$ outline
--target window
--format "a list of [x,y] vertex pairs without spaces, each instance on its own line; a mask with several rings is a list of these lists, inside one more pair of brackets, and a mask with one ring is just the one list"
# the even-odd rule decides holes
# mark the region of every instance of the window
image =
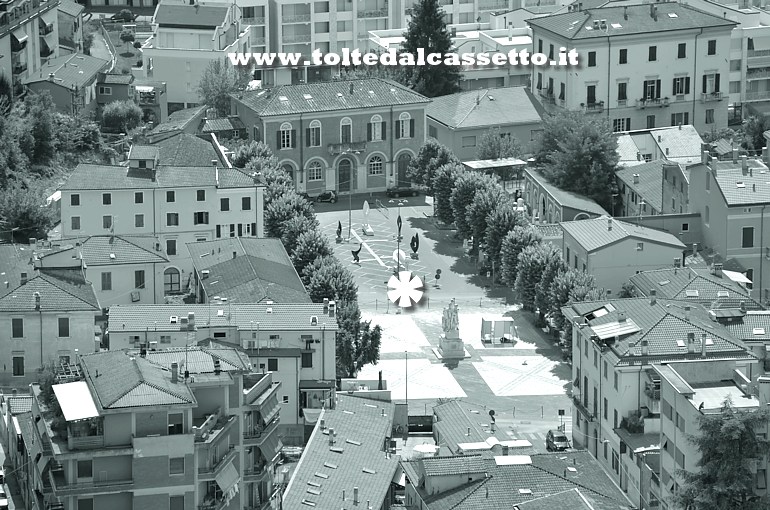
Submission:
[[68,338],[70,335],[69,318],[58,318],[58,337],[63,338]]
[[183,426],[183,413],[174,413],[168,415],[168,435],[175,435],[184,433]]
[[267,363],[268,367],[268,371],[273,372],[277,372],[278,370],[278,359],[276,358],[269,358]]
[[352,119],[345,117],[340,122],[340,143],[352,143]]
[[660,97],[660,80],[654,79],[649,80],[644,80],[643,87],[643,99],[646,101],[658,98]]
[[412,119],[409,113],[404,112],[399,115],[397,130],[397,138],[401,139],[414,138],[414,119]]
[[543,53],[543,41],[544,40],[540,39],[538,41],[538,51],[539,53]]
[[614,375],[614,388],[617,392],[618,389],[619,383],[619,377],[617,372],[615,372]]
[[163,344],[170,344],[171,342],[171,336],[169,335],[160,335],[160,343]]
[[678,46],[678,53],[677,58],[681,59],[686,58],[686,43],[679,43]]
[[177,253],[177,244],[176,240],[172,239],[168,239],[170,240],[166,240],[166,251],[167,255],[176,255]]
[[241,203],[242,202],[241,206],[243,211],[247,211],[251,210],[251,197],[246,196],[248,197],[242,197]]
[[650,129],[655,128],[655,120],[656,116],[654,115],[648,115],[646,118],[647,129]]
[[721,78],[720,73],[713,73],[709,74],[704,74],[702,82],[702,92],[705,94],[710,94],[715,95],[720,92]]
[[102,272],[101,275],[101,290],[104,291],[111,291],[112,289],[112,283],[111,272]]
[[678,113],[671,114],[671,126],[685,125],[689,124],[689,112],[682,112]]
[[80,195],[78,194],[73,194],[70,196],[70,200],[71,206],[79,206],[80,204]]
[[603,374],[606,381],[608,378],[608,365],[607,361],[603,361]]
[[382,120],[381,116],[375,114],[371,119],[367,127],[367,137],[368,141],[381,141],[385,139],[384,135],[385,133],[385,124]]
[[103,205],[111,205],[111,193],[103,193],[102,196],[102,201]]
[[23,356],[13,356],[12,360],[13,366],[12,368],[13,372],[12,371],[13,376],[21,377],[25,375],[24,358]]
[[599,369],[598,368],[598,352],[595,348],[593,351],[594,364],[595,368]]
[[175,191],[167,191],[166,194],[166,201],[167,203],[171,203],[175,202]]
[[637,242],[637,248],[636,246],[637,251],[643,251],[644,249],[644,243],[642,242]]
[[549,46],[549,60],[553,60],[554,58],[554,46],[555,45],[551,44]]
[[230,210],[230,205],[229,198],[221,198],[220,201],[220,210],[224,212]]
[[93,478],[93,465],[92,460],[78,460],[77,463],[77,478]]
[[312,368],[313,364],[313,353],[311,352],[305,352],[301,354],[301,367],[304,368]]
[[591,50],[588,54],[588,67],[595,67],[596,65],[596,52]]
[[184,510],[184,496],[170,496],[169,505],[169,510]]
[[141,204],[144,202],[143,199],[143,192],[135,192],[134,195],[134,200],[135,204]]
[[672,93],[679,96],[691,93],[690,92],[690,77],[675,77],[673,81]]
[[195,212],[194,215],[194,225],[204,224],[208,224],[209,222],[209,213],[207,212]]
[[287,395],[283,395],[282,398],[282,403],[284,404],[288,404],[289,402],[289,396]]
[[253,140],[256,141],[262,141],[262,139],[260,129],[258,126],[254,126],[252,136],[253,134]]
[[652,62],[657,60],[657,47],[655,46],[650,46],[648,50],[648,61]]
[[594,85],[588,85],[586,88],[586,101],[588,105],[594,105],[596,102],[596,86]]
[[368,169],[369,175],[383,175],[383,162],[381,156],[373,156],[370,160],[368,165]]
[[310,124],[306,131],[306,145],[309,147],[321,147],[321,123],[317,120],[313,120]]
[[536,88],[539,90],[543,89],[542,88],[542,80],[543,76],[541,72],[538,72],[537,75],[537,84]]
[[608,458],[608,444],[609,443],[605,442],[603,444],[603,454],[606,461]]
[[706,175],[706,183],[705,187],[706,191],[710,191],[710,182],[711,178],[710,177],[710,173],[707,172]]
[[138,228],[143,228],[144,226],[144,214],[135,214],[135,227]]
[[666,401],[662,399],[661,400],[661,410],[662,414],[668,418],[670,421],[672,418],[672,408],[670,404]]
[[294,131],[291,124],[286,122],[286,123],[281,124],[278,134],[277,147],[282,150],[285,149],[289,149],[295,147],[295,140]]
[[185,460],[183,456],[178,458],[169,458],[169,475],[175,475],[184,474],[185,470]]
[[618,427],[618,412],[616,408],[614,411],[613,409],[613,429],[617,429]]
[[164,292],[167,294],[178,292],[180,291],[180,272],[175,268],[167,268],[164,272]]
[[24,322],[23,318],[12,318],[12,338],[24,338]]
[[112,227],[112,216],[110,215],[107,215],[103,216],[103,228],[106,229],[111,229]]
[[466,148],[471,147],[475,147],[476,145],[476,137],[474,136],[463,136],[462,139],[462,147]]
[[627,99],[627,89],[628,83],[626,82],[620,82],[616,85],[618,85],[618,96],[617,98],[619,102],[622,101],[626,101]]
[[206,191],[204,190],[197,190],[196,193],[196,197],[197,201],[205,201],[206,199]]
[[707,54],[710,55],[716,55],[716,51],[717,41],[715,40],[709,40],[707,44],[708,44]]
[[138,167],[142,169],[146,169],[147,167],[147,161],[145,160],[140,160],[138,163]]
[[742,248],[754,248],[754,227],[743,227],[742,232]]
[[710,220],[710,211],[709,206],[705,206],[704,219],[704,223],[708,226],[709,226]]
[[628,52],[627,54],[628,49],[620,49],[619,52],[619,64],[626,64],[627,62],[627,58]]
[[616,132],[629,131],[630,127],[631,119],[629,118],[623,118],[619,119],[613,119],[613,131]]
[[80,216],[74,216],[72,217],[71,218],[71,230],[80,230],[81,226]]
[[144,289],[146,281],[145,280],[145,271],[143,270],[137,270],[134,272],[135,284],[135,288],[138,289]]
[[314,161],[309,164],[308,169],[308,181],[318,181],[322,180],[322,167],[319,161]]
[[179,217],[178,213],[167,213],[167,226],[178,226],[179,224]]
[[[752,282],[753,282],[754,278],[754,272],[753,268],[750,268],[746,270],[745,274],[746,278]],[[747,281],[746,285],[746,289],[753,289],[753,283],[748,283]]]
[[714,109],[706,109],[705,114],[705,123],[708,124],[714,124]]
[[767,485],[767,473],[766,469],[758,469],[756,475],[756,488],[761,490],[766,489]]
[[434,126],[429,126],[428,129],[428,136],[432,138],[437,138],[437,128]]

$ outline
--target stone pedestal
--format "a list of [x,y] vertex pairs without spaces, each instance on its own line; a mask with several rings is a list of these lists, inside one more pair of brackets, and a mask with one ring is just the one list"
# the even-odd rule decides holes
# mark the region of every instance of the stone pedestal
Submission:
[[459,330],[455,329],[441,335],[439,346],[439,352],[442,358],[465,358],[465,353],[464,344],[459,335]]

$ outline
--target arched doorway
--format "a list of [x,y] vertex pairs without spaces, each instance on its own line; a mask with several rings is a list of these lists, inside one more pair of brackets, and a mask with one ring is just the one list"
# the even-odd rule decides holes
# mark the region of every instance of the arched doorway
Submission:
[[346,158],[341,160],[338,164],[338,192],[348,192],[351,190],[352,170],[352,162]]
[[407,170],[409,165],[411,161],[411,155],[407,153],[399,155],[397,162],[397,186],[409,186],[410,182],[407,176]]
[[164,294],[169,295],[167,294],[179,293],[181,290],[181,278],[180,271],[174,267],[170,267],[164,270]]
[[545,196],[541,194],[541,200],[540,209],[539,220],[543,223],[546,219],[546,203]]
[[288,175],[295,186],[296,188],[295,173],[293,166],[289,164],[283,164],[282,168]]

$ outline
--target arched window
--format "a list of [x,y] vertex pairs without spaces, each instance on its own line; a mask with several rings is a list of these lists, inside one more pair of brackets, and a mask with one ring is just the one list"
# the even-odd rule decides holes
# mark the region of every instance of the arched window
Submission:
[[319,120],[314,120],[310,123],[306,133],[306,146],[311,147],[321,147],[321,124]]
[[705,226],[709,226],[710,220],[710,211],[709,206],[707,206],[705,207],[704,216],[704,223],[707,225]]
[[290,163],[286,163],[281,166],[281,169],[288,175],[292,182],[293,183],[294,182],[295,174],[293,165],[290,164]]
[[369,175],[383,175],[383,159],[379,156],[372,156],[369,161],[368,167]]
[[307,172],[308,174],[308,181],[321,181],[323,176],[322,166],[320,162],[316,161],[312,161],[308,166]]
[[340,125],[340,143],[352,143],[352,120],[346,117],[341,120]]
[[176,293],[180,292],[180,272],[177,268],[169,267],[164,272],[164,293],[167,294]]
[[368,126],[368,141],[381,141],[385,139],[384,136],[385,131],[384,126],[385,125],[380,115],[373,115]]
[[397,130],[397,136],[399,139],[410,138],[414,137],[414,121],[411,116],[408,112],[404,112],[399,115]]
[[277,144],[280,149],[288,149],[292,148],[296,146],[295,141],[295,133],[292,127],[291,123],[286,122],[280,125],[280,129],[278,135],[278,144]]

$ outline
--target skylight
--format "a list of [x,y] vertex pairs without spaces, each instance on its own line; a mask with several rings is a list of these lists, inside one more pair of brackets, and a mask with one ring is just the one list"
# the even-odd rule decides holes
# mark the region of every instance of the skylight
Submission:
[[348,410],[344,410],[343,412],[344,414],[348,414],[352,415],[356,413],[353,412]]
[[594,30],[593,29],[593,28],[588,26],[584,28],[588,31]]
[[[330,447],[330,451],[342,454],[344,451],[344,449],[340,447]],[[328,476],[327,477],[328,479]]]
[[315,476],[322,479],[328,479],[329,477],[328,475],[323,473],[317,472],[313,475]]
[[738,182],[736,182],[736,187],[739,188],[745,188],[745,183],[740,181]]
[[349,439],[346,439],[346,443],[351,444],[357,446],[361,446],[361,442]]
[[320,484],[312,481],[307,482],[308,485],[313,487],[320,488],[321,486]]
[[765,328],[761,327],[756,327],[758,328],[753,328],[753,335],[759,335],[757,336],[765,335]]
[[224,316],[224,310],[221,309],[217,311],[217,316],[220,317]]
[[713,339],[711,338],[706,338],[705,345],[714,345]]
[[289,100],[287,96],[279,96],[279,101],[284,102],[288,102],[288,100]]
[[532,490],[530,489],[520,489],[518,490],[520,495],[530,495],[532,494]]
[[670,283],[670,280],[664,280],[657,283],[661,286],[664,286]]
[[718,291],[717,293],[717,297],[722,298],[729,298],[729,292],[727,291]]
[[618,23],[612,23],[611,25],[613,29],[618,29],[622,28],[622,25]]
[[678,347],[682,348],[685,347],[686,344],[685,344],[684,340],[680,339],[678,339],[677,342]]
[[668,13],[668,17],[671,18],[678,18],[678,15],[675,13]]
[[343,94],[338,92],[337,94],[336,94],[338,98],[342,98],[343,96]]
[[686,297],[699,297],[699,291],[696,289],[690,289],[686,290]]
[[318,496],[319,495],[321,494],[321,491],[316,489],[309,488],[308,490],[307,488],[307,493]]
[[362,472],[369,474],[376,474],[376,471],[372,469],[368,468],[363,468]]
[[303,94],[303,96],[305,100],[309,100],[313,99],[312,95],[308,94]]
[[304,499],[300,502],[303,504],[308,506],[315,507],[317,503]]
[[337,465],[329,462],[325,462],[324,465],[324,467],[332,469],[337,469],[338,467]]

